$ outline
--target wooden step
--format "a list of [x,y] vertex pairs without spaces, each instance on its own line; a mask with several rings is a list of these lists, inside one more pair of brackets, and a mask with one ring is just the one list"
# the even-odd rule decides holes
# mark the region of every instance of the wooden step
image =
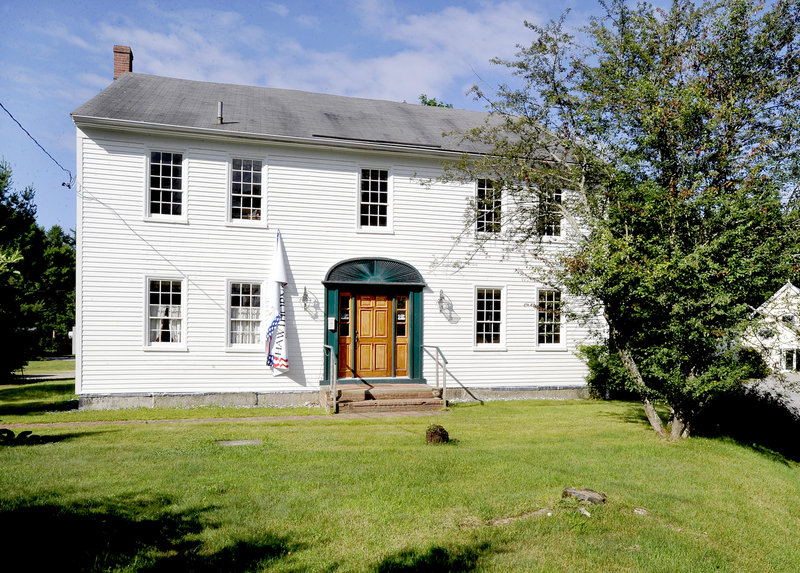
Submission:
[[[339,412],[369,412],[392,411],[422,411],[439,410],[446,406],[437,389],[421,384],[376,384],[371,386],[362,384],[342,384],[337,388]],[[326,410],[331,411],[333,405],[326,387],[321,387],[320,392],[320,403]]]
[[444,401],[440,398],[429,397],[424,399],[419,398],[409,399],[391,399],[369,400],[339,403],[339,413],[346,412],[352,413],[361,412],[402,411],[430,411],[441,410],[444,406]]

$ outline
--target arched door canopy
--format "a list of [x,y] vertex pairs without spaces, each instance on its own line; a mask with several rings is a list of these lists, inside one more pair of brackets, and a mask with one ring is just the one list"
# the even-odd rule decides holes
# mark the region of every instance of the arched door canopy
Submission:
[[326,287],[336,285],[383,285],[413,287],[421,288],[426,285],[420,273],[412,266],[404,262],[386,258],[356,258],[338,262],[328,272],[323,283]]

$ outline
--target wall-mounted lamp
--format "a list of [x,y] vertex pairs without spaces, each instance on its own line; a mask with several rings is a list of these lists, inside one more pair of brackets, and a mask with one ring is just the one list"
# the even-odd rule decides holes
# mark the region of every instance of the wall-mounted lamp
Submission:
[[309,296],[307,292],[307,288],[305,287],[304,286],[304,291],[302,296],[301,299],[302,304],[303,302],[304,310],[307,310],[308,305],[309,301]]
[[440,311],[444,311],[444,310],[446,306],[446,299],[442,289],[440,292],[438,300],[438,306]]

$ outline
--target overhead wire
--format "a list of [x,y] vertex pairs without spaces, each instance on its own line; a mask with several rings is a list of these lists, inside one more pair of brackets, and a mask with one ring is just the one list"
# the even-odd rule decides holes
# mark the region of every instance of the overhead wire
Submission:
[[62,182],[62,186],[72,189],[74,185],[76,196],[92,201],[96,202],[114,214],[120,221],[133,235],[144,243],[154,252],[185,279],[193,285],[218,307],[224,310],[223,306],[205,291],[181,269],[155,246],[132,227],[124,217],[115,209],[91,193],[82,185],[76,182],[71,171],[62,166],[10,112],[0,101],[0,106],[9,116],[48,157],[60,168],[69,175],[69,182]]
[[62,182],[62,186],[69,188],[72,188],[74,181],[73,173],[68,169],[62,166],[37,140],[14,116],[0,101],[0,106],[19,127],[53,162],[61,169],[69,175],[69,182]]

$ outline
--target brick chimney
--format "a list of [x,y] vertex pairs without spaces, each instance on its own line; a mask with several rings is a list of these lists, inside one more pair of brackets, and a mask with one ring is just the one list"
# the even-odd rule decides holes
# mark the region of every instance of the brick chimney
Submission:
[[125,73],[133,71],[133,55],[130,47],[128,46],[114,45],[113,52],[114,50],[114,80],[115,80]]

